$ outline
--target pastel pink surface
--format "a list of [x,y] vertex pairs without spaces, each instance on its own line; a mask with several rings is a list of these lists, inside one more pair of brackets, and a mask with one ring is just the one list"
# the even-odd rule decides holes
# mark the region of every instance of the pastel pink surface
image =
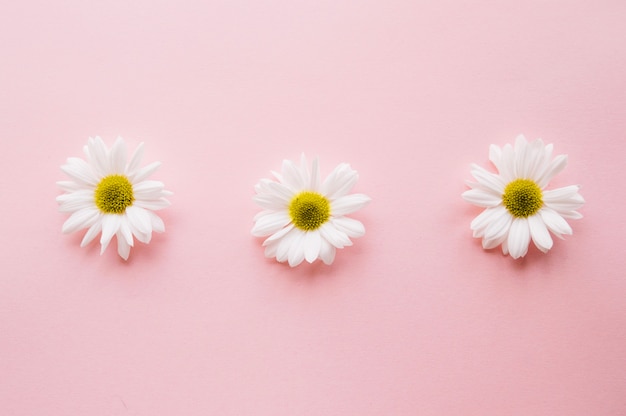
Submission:
[[[0,19],[0,84],[1,190],[0,369],[0,413],[8,415],[591,415],[626,415],[626,297],[623,198],[626,116],[626,5],[621,1],[586,2],[236,1],[45,2],[31,1],[5,3]],[[488,145],[512,142],[518,133],[555,144],[555,153],[569,153],[569,165],[551,186],[582,184],[584,219],[570,222],[575,232],[544,255],[533,247],[526,258],[517,262],[495,251],[485,252],[471,235],[468,224],[481,210],[461,200],[471,161],[487,166]],[[145,163],[161,159],[163,166],[153,177],[175,192],[171,208],[161,212],[168,229],[148,246],[135,246],[127,263],[117,258],[114,245],[101,257],[97,243],[80,250],[81,234],[61,235],[65,215],[57,213],[55,181],[65,179],[59,168],[68,156],[79,156],[88,137],[99,135],[110,144],[121,134],[132,148],[146,141]],[[361,175],[355,191],[369,194],[374,202],[354,216],[365,224],[368,234],[340,252],[331,268],[318,263],[293,269],[263,257],[262,240],[251,237],[253,185],[287,158],[295,159],[303,152],[320,158],[324,175],[340,162],[349,162]]]

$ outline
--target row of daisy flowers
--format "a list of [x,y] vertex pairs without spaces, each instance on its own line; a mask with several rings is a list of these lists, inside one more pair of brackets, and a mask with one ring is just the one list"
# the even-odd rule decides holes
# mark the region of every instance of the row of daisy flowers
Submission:
[[[566,220],[582,218],[577,211],[584,203],[577,185],[547,190],[550,180],[567,166],[567,156],[562,155],[552,158],[553,144],[546,145],[539,139],[529,144],[521,134],[513,146],[508,144],[501,148],[492,144],[488,156],[498,172],[494,174],[475,164],[471,165],[471,173],[477,182],[467,182],[470,189],[461,195],[466,201],[486,209],[471,222],[474,237],[482,239],[483,248],[490,249],[501,246],[503,253],[517,259],[526,255],[531,240],[540,251],[547,252],[554,245],[550,232],[560,238],[573,232]],[[299,164],[289,160],[283,160],[281,172],[272,172],[273,179],[262,179],[255,187],[254,201],[263,209],[255,217],[251,234],[257,237],[264,237],[265,256],[295,267],[304,261],[312,263],[319,259],[328,266],[333,263],[337,249],[352,245],[352,239],[365,235],[363,223],[347,216],[366,206],[371,200],[367,195],[350,193],[358,180],[358,173],[345,163],[340,164],[322,181],[318,158],[314,159],[310,167],[303,155]],[[71,214],[62,227],[64,234],[87,229],[80,247],[87,245],[99,235],[102,255],[115,235],[119,257],[127,260],[135,240],[149,244],[153,232],[165,232],[164,223],[155,212],[170,205],[167,199],[172,193],[166,190],[162,182],[147,179],[160,165],[159,161],[140,168],[144,143],[139,145],[128,162],[125,141],[118,137],[110,150],[100,138],[89,138],[84,150],[86,160],[71,156],[61,168],[71,180],[56,183],[65,193],[57,197],[61,211]]]

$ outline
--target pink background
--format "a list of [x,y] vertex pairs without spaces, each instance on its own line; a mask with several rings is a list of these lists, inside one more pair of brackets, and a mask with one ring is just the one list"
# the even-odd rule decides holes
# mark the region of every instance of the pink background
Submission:
[[[0,218],[0,415],[626,415],[626,265],[624,203],[626,134],[626,4],[622,1],[266,1],[5,1],[0,12],[0,188],[3,203]],[[470,220],[481,211],[461,200],[471,161],[487,166],[488,145],[512,142],[517,133],[555,143],[555,153],[569,153],[569,166],[552,185],[582,184],[584,219],[572,222],[574,233],[545,256],[534,249],[520,262],[482,249],[469,230]],[[164,165],[154,176],[174,192],[171,208],[162,212],[168,232],[133,250],[129,262],[118,259],[113,245],[101,258],[97,244],[80,250],[81,234],[61,235],[60,228],[66,216],[57,212],[55,181],[65,179],[59,168],[67,156],[79,156],[88,137],[99,135],[109,144],[121,134],[132,148],[146,141],[146,163],[160,159]],[[368,234],[340,252],[332,268],[319,264],[293,269],[264,258],[260,240],[249,234],[257,207],[252,203],[253,185],[287,158],[298,158],[301,152],[320,156],[324,175],[344,160],[362,174],[356,189],[373,197],[371,205],[354,216],[365,223]]]

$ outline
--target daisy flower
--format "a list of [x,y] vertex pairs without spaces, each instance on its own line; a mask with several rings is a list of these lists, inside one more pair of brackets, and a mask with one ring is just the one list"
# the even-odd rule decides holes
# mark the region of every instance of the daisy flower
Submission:
[[61,212],[72,213],[62,226],[62,233],[70,233],[87,228],[80,247],[87,246],[100,232],[101,254],[105,251],[113,236],[116,236],[118,253],[123,259],[127,260],[135,238],[144,243],[150,242],[153,231],[164,232],[164,222],[153,212],[171,205],[165,197],[172,194],[164,189],[164,183],[145,179],[160,167],[160,162],[155,162],[142,168],[139,167],[143,153],[143,142],[138,146],[129,163],[127,162],[125,141],[119,136],[110,151],[100,137],[90,138],[84,149],[87,160],[71,156],[61,168],[72,180],[57,182],[58,186],[66,193],[57,197]]
[[287,261],[292,268],[304,261],[311,263],[318,259],[329,265],[334,261],[336,249],[352,245],[350,238],[362,237],[365,232],[363,223],[345,216],[365,207],[371,200],[364,194],[348,194],[358,180],[358,173],[345,163],[339,164],[322,183],[317,157],[313,162],[310,170],[303,154],[300,166],[289,160],[283,160],[282,173],[272,172],[277,180],[263,179],[255,186],[256,194],[253,200],[264,209],[254,217],[255,225],[250,232],[256,237],[268,237],[264,242],[266,257],[274,257],[280,262]]
[[565,219],[578,219],[583,217],[577,211],[585,202],[579,192],[580,186],[574,185],[550,190],[546,189],[551,179],[565,168],[567,161],[567,155],[559,155],[552,159],[553,144],[546,145],[539,139],[529,144],[524,136],[520,134],[516,139],[514,147],[508,144],[501,148],[495,145],[490,145],[489,158],[499,173],[492,173],[475,164],[471,164],[471,173],[477,182],[467,183],[472,188],[461,195],[466,201],[486,209],[471,222],[474,237],[482,239],[483,249],[491,249],[501,245],[503,253],[516,259],[526,255],[531,238],[537,248],[544,253],[548,252],[554,243],[549,232],[560,238],[572,234],[572,229]]

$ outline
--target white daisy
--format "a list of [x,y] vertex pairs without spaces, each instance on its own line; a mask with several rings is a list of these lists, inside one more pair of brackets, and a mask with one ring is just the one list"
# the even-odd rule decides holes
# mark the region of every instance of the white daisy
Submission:
[[471,164],[471,173],[477,182],[467,183],[472,189],[461,194],[465,200],[486,209],[471,222],[474,237],[482,239],[482,248],[491,249],[501,244],[503,253],[516,259],[526,255],[531,239],[539,250],[545,253],[552,247],[553,241],[548,230],[560,238],[573,232],[566,219],[578,219],[583,217],[576,211],[586,202],[578,192],[580,187],[575,185],[549,190],[545,190],[552,178],[564,169],[567,163],[567,155],[560,155],[552,159],[553,144],[546,145],[539,139],[531,143],[527,142],[524,136],[519,135],[513,148],[509,143],[502,148],[494,145],[490,145],[489,158],[498,170],[498,174],[492,173],[475,164]]
[[345,216],[362,208],[370,202],[370,198],[362,194],[348,194],[358,180],[358,173],[345,163],[338,165],[322,183],[317,157],[313,162],[311,172],[303,154],[300,166],[289,160],[284,160],[282,166],[282,174],[272,172],[278,181],[263,179],[255,186],[256,194],[254,201],[264,209],[254,217],[255,224],[251,232],[256,237],[268,237],[264,242],[266,257],[274,257],[280,262],[287,261],[292,268],[304,261],[311,263],[319,258],[326,264],[330,264],[334,261],[336,249],[352,245],[350,238],[362,237],[365,232],[363,223]]
[[87,246],[100,232],[101,254],[105,251],[114,235],[117,239],[118,254],[126,260],[133,245],[133,236],[143,243],[150,243],[152,231],[164,232],[164,224],[160,217],[153,212],[171,205],[166,198],[171,192],[164,190],[164,183],[145,179],[160,167],[160,162],[155,162],[142,168],[139,167],[143,153],[143,142],[138,147],[127,165],[126,145],[120,136],[109,150],[100,138],[90,138],[84,149],[88,161],[71,156],[61,168],[72,180],[56,182],[66,193],[57,197],[61,212],[72,213],[62,226],[62,233],[69,233],[88,228],[81,243],[81,247]]

